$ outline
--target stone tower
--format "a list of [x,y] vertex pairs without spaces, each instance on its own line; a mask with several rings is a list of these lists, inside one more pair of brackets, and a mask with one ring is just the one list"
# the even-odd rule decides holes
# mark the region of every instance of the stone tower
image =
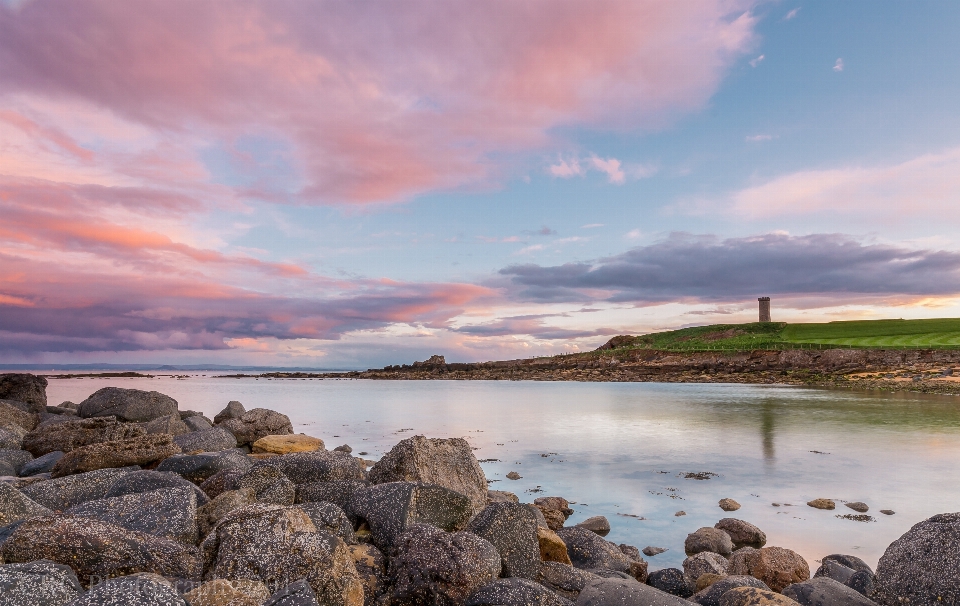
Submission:
[[771,322],[770,307],[770,297],[758,297],[759,305],[759,322]]

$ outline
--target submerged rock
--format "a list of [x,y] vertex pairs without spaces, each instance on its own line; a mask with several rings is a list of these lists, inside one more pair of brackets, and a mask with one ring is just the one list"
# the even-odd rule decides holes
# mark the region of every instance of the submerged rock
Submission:
[[819,498],[811,501],[807,502],[807,505],[814,508],[825,510],[834,510],[836,505],[834,501],[830,499]]

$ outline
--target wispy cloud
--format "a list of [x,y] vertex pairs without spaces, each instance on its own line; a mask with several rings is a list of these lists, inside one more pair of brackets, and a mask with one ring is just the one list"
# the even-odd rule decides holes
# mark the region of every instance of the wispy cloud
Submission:
[[544,225],[540,229],[536,230],[524,230],[523,233],[528,235],[545,236],[555,235],[558,233],[553,229],[548,226]]
[[783,17],[782,21],[788,21],[793,19],[797,16],[801,9],[801,7],[798,7],[791,10]]
[[626,233],[624,237],[628,239],[639,239],[642,235],[641,229],[633,229]]
[[762,54],[757,57],[749,61],[750,66],[755,68],[764,60],[765,56],[765,55]]
[[581,229],[590,229],[602,227],[606,224],[598,223],[592,223],[590,224],[586,224],[582,226],[581,225]]
[[844,69],[844,62],[842,58],[838,58],[835,63],[832,69],[836,72],[842,72]]
[[576,158],[566,159],[561,158],[557,164],[549,165],[548,170],[553,177],[568,178],[576,176],[582,176],[585,172]]
[[556,164],[549,165],[547,170],[552,176],[560,178],[583,177],[589,170],[605,174],[609,183],[616,184],[623,184],[629,176],[632,179],[640,179],[647,178],[657,173],[659,169],[656,165],[632,164],[625,165],[621,160],[613,157],[605,158],[592,153],[588,158],[582,160],[575,156],[568,158],[560,158]]
[[745,136],[745,141],[750,142],[759,142],[768,141],[777,137],[767,134],[759,134],[755,135]]
[[601,158],[597,156],[591,156],[590,161],[594,169],[606,174],[610,183],[621,184],[625,182],[625,175],[622,169],[620,160],[613,158]]

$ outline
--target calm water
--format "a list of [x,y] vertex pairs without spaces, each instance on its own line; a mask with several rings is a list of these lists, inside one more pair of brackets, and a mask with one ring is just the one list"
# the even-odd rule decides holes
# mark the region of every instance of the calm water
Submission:
[[[466,437],[475,448],[478,459],[498,459],[482,463],[493,488],[514,492],[525,502],[542,495],[560,495],[577,502],[571,524],[593,515],[606,515],[614,528],[607,539],[639,546],[655,545],[670,550],[650,559],[652,569],[680,565],[686,533],[730,515],[750,521],[768,533],[768,543],[800,551],[814,569],[822,556],[838,552],[856,554],[874,566],[888,544],[917,522],[936,513],[960,510],[960,399],[917,395],[871,394],[774,386],[515,382],[398,382],[384,381],[225,379],[197,375],[188,378],[51,380],[47,395],[51,405],[64,400],[80,401],[100,387],[111,385],[160,391],[177,399],[181,408],[200,411],[212,417],[230,400],[240,400],[247,408],[268,407],[289,415],[297,431],[322,438],[329,448],[345,443],[374,460],[402,438],[417,433],[433,437]],[[855,513],[840,504],[835,512],[813,510],[804,503],[818,497],[867,502],[877,521],[868,523],[837,519],[836,514]],[[723,497],[735,498],[744,507],[734,514],[724,514],[716,504]],[[688,471],[718,474],[707,481],[683,478]],[[514,469],[524,477],[514,482],[504,477]],[[880,515],[879,509],[895,509],[895,516]]]

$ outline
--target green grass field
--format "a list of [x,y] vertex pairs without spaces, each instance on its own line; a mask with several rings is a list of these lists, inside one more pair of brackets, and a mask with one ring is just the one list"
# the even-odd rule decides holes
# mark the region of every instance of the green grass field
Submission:
[[840,347],[874,348],[960,348],[960,319],[946,318],[944,319],[852,321],[795,324],[777,323],[726,324],[696,327],[632,337],[618,338],[617,347],[676,350],[735,350]]

